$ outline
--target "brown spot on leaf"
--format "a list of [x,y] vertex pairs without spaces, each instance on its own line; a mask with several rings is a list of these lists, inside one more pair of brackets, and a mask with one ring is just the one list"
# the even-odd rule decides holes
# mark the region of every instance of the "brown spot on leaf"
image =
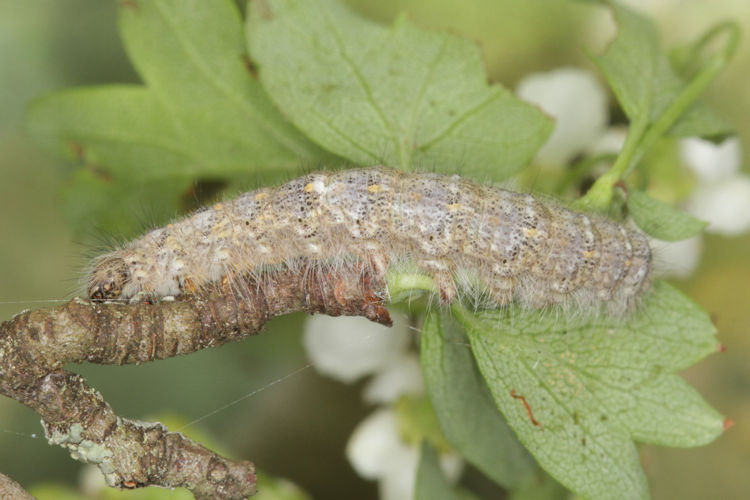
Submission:
[[100,180],[104,182],[112,182],[113,178],[110,172],[103,168],[99,165],[91,163],[89,163],[84,166],[88,170],[96,177]]
[[728,418],[725,418],[723,425],[723,431],[726,431],[733,426],[734,426],[735,422],[731,419],[727,417]]
[[530,420],[532,424],[542,429],[542,424],[534,418],[532,410],[530,406],[525,397],[516,393],[515,389],[511,389],[511,397],[516,399],[520,399],[526,410]]
[[251,58],[247,54],[242,57],[245,68],[254,79],[258,79],[258,67]]
[[119,4],[121,8],[129,9],[135,12],[139,12],[139,6],[136,0],[120,0]]
[[274,18],[270,7],[265,0],[252,0],[252,3],[260,14],[262,19],[265,21],[270,21]]
[[79,142],[75,141],[68,141],[68,146],[71,152],[75,158],[79,160],[83,160],[84,156],[84,148]]

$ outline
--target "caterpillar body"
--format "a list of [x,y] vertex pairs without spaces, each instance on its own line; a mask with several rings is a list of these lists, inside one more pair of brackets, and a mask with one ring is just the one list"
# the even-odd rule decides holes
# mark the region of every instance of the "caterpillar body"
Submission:
[[95,299],[131,298],[142,292],[156,297],[181,295],[218,282],[237,273],[248,272],[270,265],[285,265],[300,259],[323,263],[354,256],[383,277],[389,265],[409,257],[420,270],[432,275],[440,291],[441,302],[454,301],[461,276],[473,275],[497,307],[516,299],[521,305],[536,308],[554,304],[601,305],[615,314],[630,311],[648,285],[651,271],[651,250],[645,236],[605,217],[577,212],[539,200],[531,195],[479,184],[461,177],[426,173],[407,173],[383,166],[331,172],[311,173],[280,186],[248,192],[231,201],[215,204],[179,221],[154,230],[95,261],[88,278],[88,295]]

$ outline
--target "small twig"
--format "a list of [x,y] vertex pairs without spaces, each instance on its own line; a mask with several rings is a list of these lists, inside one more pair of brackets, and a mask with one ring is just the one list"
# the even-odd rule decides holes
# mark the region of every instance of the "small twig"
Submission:
[[383,324],[391,324],[384,306],[385,284],[357,266],[346,269],[310,268],[305,271],[286,269],[234,280],[232,290],[220,287],[179,301],[148,304],[99,303],[77,298],[60,307],[23,312],[0,326],[0,392],[33,409],[41,415],[48,441],[69,448],[73,457],[84,462],[97,464],[112,487],[131,488],[149,485],[189,488],[197,498],[239,499],[254,494],[257,480],[252,462],[227,460],[178,433],[170,433],[160,424],[146,424],[118,417],[97,391],[86,384],[82,377],[61,369],[66,362],[92,362],[102,364],[135,364],[184,354],[234,341],[259,332],[266,321],[276,316],[296,311],[318,312],[333,315],[360,315]]

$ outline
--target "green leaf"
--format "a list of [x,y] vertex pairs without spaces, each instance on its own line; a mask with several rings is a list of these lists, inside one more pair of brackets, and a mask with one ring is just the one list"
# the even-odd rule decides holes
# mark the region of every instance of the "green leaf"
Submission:
[[253,500],[312,500],[312,496],[303,490],[298,486],[289,480],[284,478],[275,478],[259,471],[258,476],[258,492],[253,496]]
[[120,30],[129,55],[141,76],[171,114],[170,118],[185,144],[203,164],[232,171],[242,170],[297,167],[301,159],[309,162],[321,159],[323,153],[281,116],[268,99],[262,88],[246,65],[246,50],[241,18],[234,2],[227,0],[157,0],[138,3],[135,8],[126,2],[120,4]]
[[664,241],[678,241],[697,235],[706,227],[707,223],[669,205],[653,198],[640,190],[629,190],[628,195],[628,205],[629,211],[638,226],[649,235]]
[[609,83],[619,103],[631,122],[644,113],[650,113],[651,110],[657,71],[660,63],[658,31],[651,21],[614,2],[607,2],[613,11],[618,28],[617,35],[603,55],[591,54],[591,58],[598,66]]
[[[598,65],[610,85],[626,115],[634,122],[643,115],[647,116],[650,123],[656,122],[676,99],[685,88],[686,84],[671,67],[669,59],[661,50],[657,28],[650,20],[614,1],[608,1],[618,26],[617,36],[602,55],[591,55],[592,60]],[[728,135],[731,131],[730,126],[702,104],[698,102],[681,111],[681,116],[670,127],[669,134],[679,136],[702,136],[718,138]]]
[[442,452],[453,450],[443,433],[430,400],[424,395],[402,395],[395,402],[392,407],[396,415],[398,426],[398,431],[403,441],[418,446],[423,440],[428,442]]
[[99,233],[93,235],[95,239],[99,239],[104,235],[110,235],[116,242],[107,242],[102,250],[110,250],[124,239],[136,236],[157,225],[162,225],[179,214],[183,199],[192,184],[192,180],[188,178],[179,178],[143,183],[124,178],[115,183],[111,177],[92,169],[77,169],[63,188],[64,215],[79,235],[89,235],[92,230]]
[[518,487],[509,493],[508,500],[572,500],[573,495],[565,488],[542,470],[538,469],[536,474],[530,476]]
[[[634,440],[650,444],[674,447],[693,447],[707,444],[712,441],[721,433],[724,423],[724,417],[706,403],[704,399],[690,385],[677,375],[673,374],[654,378],[636,386],[627,396],[620,394],[612,394],[610,409],[620,408],[619,418],[627,422]],[[633,400],[638,402],[633,406]]]
[[420,355],[428,393],[435,412],[448,441],[469,461],[500,485],[510,489],[515,487],[536,470],[536,464],[516,438],[497,409],[490,393],[473,360],[467,338],[462,329],[446,310],[428,313],[422,328]]
[[29,489],[29,493],[35,498],[39,500],[83,500],[83,495],[76,491],[68,485],[55,483],[50,483],[48,484],[38,484]]
[[68,89],[35,100],[29,108],[27,115],[27,129],[38,142],[54,154],[67,159],[78,160],[106,171],[118,178],[150,180],[178,175],[184,176],[199,170],[198,165],[190,159],[191,153],[171,122],[165,119],[166,110],[152,92],[141,86],[112,85],[99,87]]
[[515,313],[512,309],[481,312],[474,315],[455,305],[453,310],[466,329],[480,369],[498,406],[519,438],[543,468],[562,484],[589,500],[648,498],[648,489],[633,440],[678,446],[692,446],[709,442],[722,433],[723,419],[674,374],[717,350],[714,327],[706,313],[679,292],[662,282],[657,282],[643,300],[640,309],[625,320],[586,316],[557,315],[546,312]]
[[[281,116],[247,66],[245,43],[241,17],[232,0],[195,1],[156,0],[147,2],[120,2],[120,27],[128,52],[147,85],[114,85],[63,90],[36,100],[27,113],[27,127],[32,136],[58,156],[78,161],[102,178],[97,181],[88,173],[77,174],[65,196],[68,205],[65,209],[79,229],[90,231],[92,227],[129,235],[145,225],[135,220],[130,210],[137,197],[146,192],[134,213],[139,214],[145,209],[157,211],[158,217],[146,216],[146,225],[178,213],[178,196],[192,179],[222,180],[262,172],[267,177],[278,177],[281,172],[295,171],[312,162],[330,161],[333,157],[316,146]],[[99,194],[83,192],[96,186],[104,188]],[[163,200],[159,200],[159,190],[163,190]]]
[[698,136],[703,137],[717,143],[721,142],[729,136],[736,132],[729,123],[710,108],[700,101],[689,108],[669,130],[668,135],[675,137],[694,137]]
[[447,34],[420,30],[402,16],[389,29],[355,15],[338,2],[330,0],[267,0],[252,3],[248,23],[248,37],[252,56],[260,68],[260,79],[274,101],[295,124],[323,147],[356,163],[367,165],[382,163],[409,170],[421,165],[454,174],[458,168],[466,174],[497,179],[507,178],[527,163],[552,130],[552,122],[537,109],[517,99],[507,90],[497,85],[488,85],[478,49],[472,42]]
[[716,141],[725,133],[714,115],[703,109],[697,100],[700,95],[723,69],[736,48],[739,36],[739,27],[734,23],[724,23],[709,32],[709,38],[722,31],[727,31],[730,35],[726,47],[712,57],[685,83],[672,68],[667,57],[660,52],[657,30],[649,20],[622,6],[614,0],[603,1],[611,6],[619,27],[617,36],[603,55],[590,55],[603,72],[631,123],[626,139],[621,151],[611,168],[597,180],[584,196],[575,202],[574,206],[582,210],[606,213],[612,204],[615,184],[625,177],[652,146],[666,134],[671,133],[707,136]]
[[417,473],[416,489],[414,497],[415,500],[459,500],[453,489],[452,485],[447,480],[443,474],[439,464],[437,453],[427,442],[423,442],[421,450],[421,457]]
[[221,177],[250,172],[299,169],[302,164],[332,158],[307,139],[280,115],[245,64],[245,45],[241,19],[234,3],[229,0],[195,1],[156,0],[151,2],[120,3],[120,29],[131,59],[146,82],[146,86],[115,85],[65,90],[36,100],[26,117],[31,134],[55,153],[66,158],[81,158],[114,175],[118,181],[125,177],[144,180],[174,176]]

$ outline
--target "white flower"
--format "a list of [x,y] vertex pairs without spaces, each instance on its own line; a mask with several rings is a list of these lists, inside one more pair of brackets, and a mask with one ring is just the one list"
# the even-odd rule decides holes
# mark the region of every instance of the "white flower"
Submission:
[[396,431],[397,427],[396,416],[392,410],[381,409],[372,414],[358,425],[347,444],[346,455],[352,465],[359,475],[367,479],[377,479],[383,474],[386,458],[399,448],[407,446],[400,440]]
[[584,70],[575,68],[562,68],[550,72],[533,74],[523,79],[519,84],[516,92],[520,98],[538,105],[544,111],[556,119],[555,128],[548,140],[537,153],[536,161],[546,165],[564,165],[603,134],[608,121],[607,100],[605,91],[592,74]]
[[710,223],[706,231],[731,236],[742,234],[750,229],[750,177],[739,173],[742,154],[740,143],[736,138],[731,138],[718,145],[698,138],[689,138],[680,142],[680,150],[683,162],[698,176],[700,184],[691,198],[686,204],[687,210],[696,217]]
[[587,147],[586,151],[589,155],[610,154],[616,154],[621,151],[627,138],[628,128],[623,126],[612,126],[605,131],[591,146]]
[[687,205],[688,211],[698,218],[710,222],[707,231],[730,236],[742,234],[750,229],[750,177],[742,175],[734,175],[726,179],[704,186],[700,186]]
[[657,261],[654,272],[655,276],[660,278],[673,277],[685,279],[692,275],[699,262],[702,249],[702,236],[698,235],[684,240],[673,242],[669,242],[653,239],[650,240],[650,245],[655,251],[655,257]]
[[[691,196],[685,203],[685,209],[694,216],[709,223],[705,231],[731,236],[740,234],[750,229],[750,178],[739,173],[742,154],[740,143],[736,138],[729,138],[719,145],[696,137],[680,140],[679,147],[682,161],[697,177],[699,184]],[[698,264],[702,248],[702,237],[699,235],[688,239],[672,243],[652,240],[657,262],[655,274],[661,277],[672,276],[684,279],[690,276]]]
[[323,315],[315,315],[306,319],[304,334],[304,346],[314,366],[319,372],[346,383],[350,383],[366,375],[376,372],[392,363],[404,353],[409,341],[408,325],[397,321],[391,329],[360,317],[331,317]]
[[[390,409],[382,409],[375,412],[359,424],[349,440],[346,451],[347,457],[359,475],[365,478],[379,480],[381,500],[409,500],[413,499],[417,469],[419,461],[419,452],[418,448],[403,441],[398,432],[398,423],[396,414]],[[442,454],[440,460],[441,468],[449,480],[456,481],[461,472],[463,464],[461,457],[454,453]]]
[[81,467],[79,474],[79,481],[81,493],[86,497],[97,498],[107,486],[104,476],[98,467],[93,464],[86,464]]
[[[306,321],[304,343],[309,357],[320,372],[345,382],[351,382],[365,375],[374,374],[364,392],[364,400],[370,403],[391,405],[404,394],[419,395],[424,393],[424,382],[417,354],[409,351],[408,323],[396,320],[393,328],[389,329],[360,318],[333,318],[325,316],[313,316]],[[381,500],[408,500],[412,499],[420,451],[416,446],[403,441],[398,431],[397,415],[390,407],[378,410],[358,425],[349,441],[346,452],[348,458],[360,476],[379,481]],[[463,465],[461,457],[453,452],[440,458],[448,478],[457,479]]]
[[393,403],[402,395],[407,394],[418,395],[424,393],[424,382],[419,361],[415,354],[401,356],[395,359],[382,368],[373,378],[366,387],[364,391],[364,400],[369,403]]
[[682,160],[689,169],[695,173],[699,180],[705,183],[716,182],[727,178],[739,172],[742,154],[740,142],[736,137],[730,138],[718,145],[706,140],[694,137],[680,141],[680,153]]

